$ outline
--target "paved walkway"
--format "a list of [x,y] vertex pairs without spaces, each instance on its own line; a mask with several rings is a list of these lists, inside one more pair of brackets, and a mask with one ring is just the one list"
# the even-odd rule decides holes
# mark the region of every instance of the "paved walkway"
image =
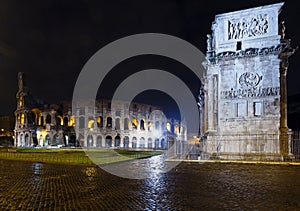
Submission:
[[159,174],[152,178],[138,180],[121,178],[110,174],[99,168],[94,166],[52,164],[5,160],[0,160],[0,210],[300,210],[300,168],[296,166],[270,165],[248,165],[212,163],[198,163],[184,162],[177,166],[169,172],[164,174]]

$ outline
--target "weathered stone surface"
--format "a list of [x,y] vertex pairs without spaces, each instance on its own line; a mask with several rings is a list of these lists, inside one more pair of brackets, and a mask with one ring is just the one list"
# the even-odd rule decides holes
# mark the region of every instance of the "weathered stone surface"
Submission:
[[[207,126],[206,135],[208,134],[203,151],[209,154],[223,154],[227,158],[245,158],[243,154],[247,153],[264,154],[268,153],[279,157],[288,154],[287,142],[286,105],[286,71],[288,66],[287,59],[292,53],[286,54],[286,52],[292,52],[289,41],[284,39],[284,27],[278,17],[283,3],[270,5],[233,12],[217,15],[212,25],[212,35],[208,36],[207,61],[206,96],[207,100],[206,111],[206,118]],[[284,138],[281,139],[279,134],[284,134]]]

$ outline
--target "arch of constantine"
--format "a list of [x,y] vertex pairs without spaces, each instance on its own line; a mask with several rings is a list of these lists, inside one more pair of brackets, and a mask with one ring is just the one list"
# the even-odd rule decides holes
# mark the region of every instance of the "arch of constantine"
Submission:
[[207,71],[199,97],[203,106],[202,110],[202,128],[201,149],[202,157],[209,157],[231,159],[284,159],[290,157],[289,146],[289,130],[287,124],[287,99],[286,78],[288,67],[288,58],[295,52],[290,46],[290,40],[285,38],[285,31],[284,22],[279,20],[279,16],[283,3],[269,5],[216,15],[215,20],[212,24],[212,34],[207,36],[207,49],[206,56],[207,60],[204,64]]

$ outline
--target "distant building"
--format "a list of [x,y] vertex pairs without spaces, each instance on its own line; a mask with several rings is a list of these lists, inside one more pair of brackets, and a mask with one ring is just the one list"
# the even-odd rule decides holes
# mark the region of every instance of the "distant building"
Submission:
[[11,137],[13,136],[14,122],[14,118],[13,116],[5,115],[4,116],[0,116],[0,136],[4,136]]
[[38,145],[45,147],[51,145],[78,146],[92,148],[109,148],[113,147],[131,149],[139,148],[158,149],[167,149],[179,141],[181,142],[186,141],[187,135],[186,123],[173,119],[167,119],[161,109],[155,106],[136,103],[131,103],[129,108],[126,112],[125,107],[126,102],[117,101],[116,109],[112,110],[110,100],[97,100],[95,115],[86,107],[73,112],[76,115],[72,115],[71,107],[72,109],[71,101],[66,101],[59,104],[46,104],[30,95],[29,90],[24,84],[23,74],[19,72],[18,77],[19,90],[16,95],[17,103],[17,107],[15,113],[15,146],[20,147],[29,147]]

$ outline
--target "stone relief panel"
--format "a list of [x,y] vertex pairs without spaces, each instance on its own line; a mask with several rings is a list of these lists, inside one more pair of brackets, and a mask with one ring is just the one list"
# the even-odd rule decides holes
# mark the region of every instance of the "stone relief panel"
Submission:
[[279,102],[275,100],[274,102],[266,101],[264,103],[265,113],[268,115],[275,115],[279,114],[280,107],[278,106]]
[[269,24],[268,19],[268,15],[266,14],[261,14],[259,15],[250,17],[246,17],[241,19],[232,19],[228,20],[228,40],[241,39],[251,37],[260,36],[264,34],[268,33]]
[[245,88],[247,88],[254,87],[258,85],[262,78],[263,77],[258,74],[259,73],[250,72],[246,72],[244,73],[239,77],[239,81],[238,81],[241,86]]

